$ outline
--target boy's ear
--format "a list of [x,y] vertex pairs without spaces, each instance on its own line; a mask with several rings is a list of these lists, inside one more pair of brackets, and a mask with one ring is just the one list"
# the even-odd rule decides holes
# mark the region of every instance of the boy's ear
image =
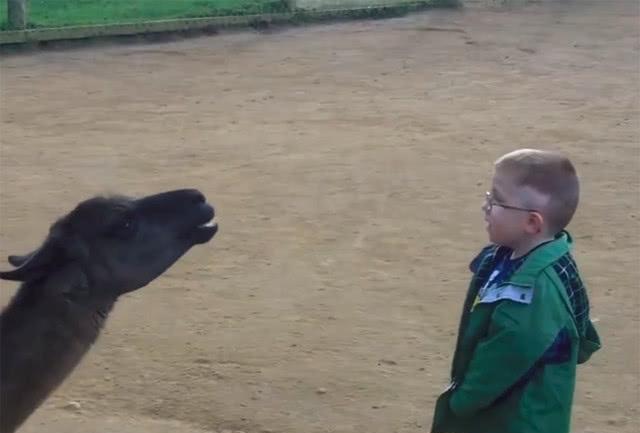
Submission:
[[527,222],[527,231],[533,235],[538,234],[544,230],[545,222],[544,216],[539,212],[529,212]]

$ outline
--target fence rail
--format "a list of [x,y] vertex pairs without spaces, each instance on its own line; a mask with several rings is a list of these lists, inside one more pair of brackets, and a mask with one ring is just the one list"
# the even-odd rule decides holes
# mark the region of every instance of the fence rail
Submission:
[[[30,9],[29,0],[0,0],[5,2],[7,22],[0,34],[0,45],[60,40],[175,32],[205,31],[233,27],[245,27],[255,25],[293,23],[331,19],[376,18],[401,15],[413,11],[436,7],[450,7],[458,5],[459,0],[269,0],[215,0],[211,2],[241,5],[239,9],[218,9],[221,14],[214,16],[192,17],[183,17],[167,19],[148,19],[143,16],[136,19],[123,19],[124,22],[92,23],[77,25],[57,24],[70,21],[59,10],[54,14],[44,15],[39,11],[45,24],[33,23],[29,20]],[[128,0],[128,4],[143,4],[150,5],[149,0]],[[113,14],[109,16],[99,16],[98,20],[107,21],[113,19]],[[174,12],[172,14],[193,13],[194,9]],[[71,0],[47,0],[51,3]],[[264,12],[255,10],[264,4]],[[181,5],[188,4],[187,0],[179,0]],[[162,4],[162,0],[155,0],[154,5]],[[197,4],[202,5],[208,3],[201,0]],[[152,12],[157,13],[159,8],[154,8]],[[110,14],[102,11],[101,14]],[[56,25],[52,25],[52,19]],[[116,2],[121,0],[110,0]]]

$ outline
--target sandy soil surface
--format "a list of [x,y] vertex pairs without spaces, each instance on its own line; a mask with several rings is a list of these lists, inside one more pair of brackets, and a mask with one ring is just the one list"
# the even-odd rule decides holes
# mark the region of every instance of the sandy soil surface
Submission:
[[[195,249],[148,288],[121,298],[101,338],[75,372],[23,426],[23,433],[136,433],[240,431],[248,433],[404,433],[428,431],[435,397],[445,387],[460,307],[468,280],[467,263],[486,240],[480,207],[495,157],[522,145],[569,152],[582,176],[583,202],[570,228],[605,348],[579,371],[574,412],[575,433],[632,433],[639,428],[639,139],[639,13],[637,0],[544,0],[507,8],[476,2],[459,11],[433,11],[397,19],[313,26],[266,33],[237,33],[158,44],[108,46],[24,54],[1,59],[0,254],[21,253],[38,245],[51,222],[81,200],[103,191],[138,195],[182,187],[199,187],[217,206],[221,231],[212,244]],[[0,301],[5,305],[16,286],[3,281]]]

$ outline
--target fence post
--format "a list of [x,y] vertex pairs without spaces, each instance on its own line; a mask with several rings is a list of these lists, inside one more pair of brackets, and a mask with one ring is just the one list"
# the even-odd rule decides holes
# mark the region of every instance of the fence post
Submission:
[[14,30],[18,30],[25,29],[27,25],[27,4],[28,0],[6,0],[8,8],[8,22],[10,29]]

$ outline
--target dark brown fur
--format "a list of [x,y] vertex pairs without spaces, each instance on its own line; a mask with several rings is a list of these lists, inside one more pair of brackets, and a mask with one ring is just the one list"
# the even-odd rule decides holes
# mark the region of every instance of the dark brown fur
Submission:
[[214,212],[201,193],[194,190],[178,190],[155,195],[136,200],[124,197],[96,197],[80,203],[75,209],[52,225],[49,234],[40,248],[23,256],[10,256],[9,261],[16,269],[0,273],[0,278],[22,282],[20,288],[0,317],[0,433],[13,433],[64,380],[76,367],[98,337],[109,314],[120,295],[143,287],[162,274],[194,245],[208,242],[217,233],[217,226],[202,226],[213,218]]

